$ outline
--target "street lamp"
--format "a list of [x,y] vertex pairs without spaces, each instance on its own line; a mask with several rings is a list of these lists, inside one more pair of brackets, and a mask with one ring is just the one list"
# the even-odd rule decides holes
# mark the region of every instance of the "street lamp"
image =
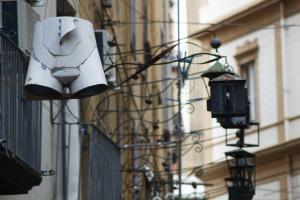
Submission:
[[72,17],[55,17],[37,22],[34,29],[33,40],[33,51],[30,60],[24,88],[29,93],[35,96],[46,99],[80,98],[87,97],[100,93],[106,89],[107,85],[103,69],[97,48],[93,27],[89,21],[83,19]]
[[224,74],[220,76],[209,81],[210,91],[211,89],[211,96],[207,103],[207,108],[211,113],[213,118],[218,118],[239,117],[245,117],[247,112],[247,106],[248,102],[247,97],[247,91],[245,87],[246,80],[240,78],[236,75],[228,74]]
[[[259,145],[259,123],[257,122],[250,121],[249,112],[249,104],[247,90],[245,86],[246,80],[240,78],[236,75],[229,74],[225,74],[220,76],[209,81],[209,83],[211,90],[211,96],[207,103],[207,109],[212,112],[212,117],[217,119],[221,126],[226,129],[240,129],[236,132],[236,136],[240,139],[236,143],[230,144],[228,142],[228,135],[226,130],[226,146],[249,147],[255,147]],[[255,144],[245,143],[245,129],[247,129],[251,126],[257,126],[257,143]]]
[[[228,64],[223,65],[217,62],[202,74],[202,77],[205,77],[209,79],[209,83],[211,93],[210,97],[207,101],[207,110],[210,111],[213,118],[217,118],[217,122],[219,122],[221,126],[226,129],[239,129],[236,135],[239,139],[237,143],[229,144],[228,141],[228,135],[226,130],[226,146],[249,147],[255,147],[259,145],[259,123],[257,122],[250,121],[249,111],[250,103],[248,99],[248,92],[245,86],[246,80],[241,78],[237,75],[233,73]],[[253,144],[245,143],[244,139],[245,131],[243,131],[251,126],[257,126],[257,143]]]
[[[210,97],[207,101],[207,110],[211,112],[212,118],[217,118],[217,120],[223,128],[238,128],[236,135],[239,139],[236,143],[228,144],[228,136],[226,130],[226,146],[234,146],[239,147],[239,149],[227,152],[225,152],[227,163],[230,173],[230,177],[225,179],[227,185],[229,196],[229,200],[252,200],[255,193],[255,167],[254,162],[255,156],[252,154],[242,149],[242,147],[253,147],[259,145],[259,123],[250,121],[249,112],[248,92],[245,86],[246,80],[241,78],[233,72],[232,67],[228,66],[226,57],[225,56],[226,62],[225,66],[218,62],[217,62],[202,74],[202,77],[208,78],[211,93]],[[245,143],[245,129],[252,125],[256,125],[258,128],[258,144],[249,144]],[[220,41],[215,40],[211,42],[211,46],[216,49],[221,45]]]
[[255,155],[248,152],[242,149],[238,149],[233,151],[227,152],[225,153],[228,167],[230,173],[230,177],[225,179],[227,185],[229,196],[229,200],[252,200],[255,193]]

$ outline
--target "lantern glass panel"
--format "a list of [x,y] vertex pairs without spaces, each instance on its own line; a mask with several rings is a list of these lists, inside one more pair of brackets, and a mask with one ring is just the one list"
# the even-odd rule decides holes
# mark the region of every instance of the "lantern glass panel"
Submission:
[[232,75],[226,74],[221,76],[210,81],[209,84],[211,89],[210,108],[213,118],[216,117],[222,118],[227,117],[237,117],[246,116],[248,100],[247,99],[247,91],[245,87],[246,80],[238,78],[239,77]]
[[246,117],[232,117],[230,118],[218,118],[217,120],[223,128],[248,128],[248,122]]

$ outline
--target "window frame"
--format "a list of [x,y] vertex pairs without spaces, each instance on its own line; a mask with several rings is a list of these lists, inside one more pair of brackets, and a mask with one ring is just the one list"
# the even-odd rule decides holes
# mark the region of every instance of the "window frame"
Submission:
[[242,45],[237,47],[236,50],[235,59],[238,66],[237,65],[237,70],[238,74],[242,76],[246,64],[253,63],[255,78],[255,121],[259,121],[260,117],[260,113],[259,94],[259,83],[258,62],[258,54],[259,48],[257,39],[256,39],[252,41],[247,41]]

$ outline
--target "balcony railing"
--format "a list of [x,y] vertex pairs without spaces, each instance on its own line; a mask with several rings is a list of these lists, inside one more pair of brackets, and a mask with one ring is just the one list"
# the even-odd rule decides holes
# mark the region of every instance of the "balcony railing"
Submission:
[[92,200],[96,199],[99,200],[117,200],[121,199],[121,182],[120,155],[120,151],[119,147],[106,136],[102,133],[95,127],[92,128],[93,132],[90,135],[89,161],[89,178],[89,199]]
[[24,91],[23,87],[26,74],[26,70],[28,58],[20,51],[18,47],[11,42],[4,34],[0,32],[0,82],[1,80],[0,90],[0,147],[3,147],[32,168],[39,172],[40,171],[41,151],[41,103],[37,101],[31,101],[25,100]]

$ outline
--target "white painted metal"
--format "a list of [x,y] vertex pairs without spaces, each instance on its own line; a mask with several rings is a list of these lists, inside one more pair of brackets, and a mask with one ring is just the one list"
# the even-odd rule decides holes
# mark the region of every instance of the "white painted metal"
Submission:
[[42,86],[53,89],[54,90],[60,93],[63,93],[63,87],[59,80],[55,79],[52,75],[50,70],[34,57],[33,53],[31,56],[27,73],[26,82],[25,84],[28,85],[37,85]]
[[[64,87],[69,87],[70,95],[76,95],[76,98],[81,98],[81,94],[77,95],[78,92],[90,87],[95,86],[96,88],[86,94],[82,94],[82,97],[90,96],[98,93],[107,86],[106,80],[97,48],[92,24],[89,21],[78,18],[70,17],[56,17],[40,21],[35,25],[33,47],[33,51],[30,62],[25,84],[25,88],[31,93],[40,96],[44,96],[46,92],[41,92],[42,88],[41,87],[45,87],[45,90],[52,89],[61,94],[64,94]],[[35,91],[35,87],[39,87],[39,92]],[[71,70],[66,70],[68,68]]]
[[58,17],[54,18],[51,18],[38,22],[35,27],[33,46],[33,50],[38,59],[45,65],[50,69],[58,67],[77,67],[81,65],[90,55],[96,47],[96,42],[95,40],[93,26],[89,21],[78,18],[70,17]]
[[100,84],[107,85],[104,73],[102,67],[101,68],[98,66],[102,66],[99,54],[96,47],[90,56],[79,68],[80,69],[80,73],[79,77],[72,82],[70,86],[70,93],[73,94],[85,88],[92,86],[96,84]]

